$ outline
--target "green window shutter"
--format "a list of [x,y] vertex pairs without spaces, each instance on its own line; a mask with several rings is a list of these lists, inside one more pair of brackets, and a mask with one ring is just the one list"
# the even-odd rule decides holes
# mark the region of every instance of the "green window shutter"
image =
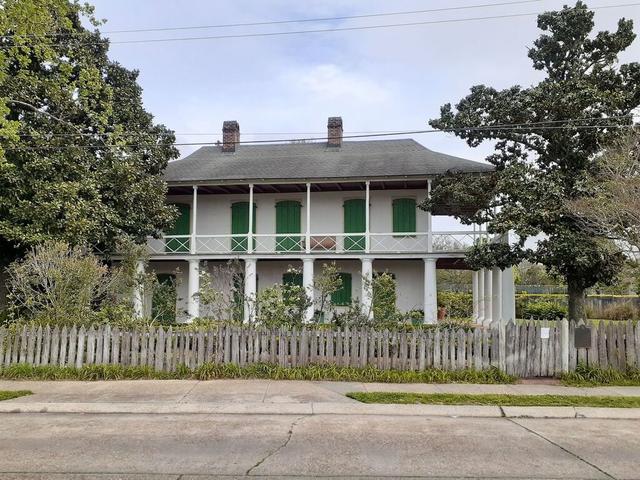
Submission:
[[[365,232],[366,228],[365,199],[351,199],[345,201],[343,205],[344,215],[344,233],[361,233]],[[345,237],[344,244],[345,250],[352,251],[360,251],[365,249],[365,237],[361,235],[350,235]]]
[[393,199],[393,232],[416,232],[416,203],[415,199],[409,198]]
[[[232,218],[231,233],[234,235],[238,235],[247,234],[249,229],[249,202],[237,202],[232,204]],[[246,237],[233,237],[231,243],[232,247],[232,251],[238,251],[243,252],[247,251],[248,242]],[[252,233],[256,234],[256,205],[254,202],[253,209],[253,224]],[[254,249],[255,247],[255,238],[254,240]]]
[[[276,203],[276,234],[294,233],[301,234],[301,204],[297,201],[281,201]],[[301,235],[290,235],[280,236],[276,236],[276,251],[280,252],[297,251],[301,250]]]
[[293,272],[287,272],[283,274],[282,281],[283,285],[289,285],[303,287],[303,275],[299,273]]
[[342,282],[341,288],[332,294],[331,300],[334,305],[339,305],[341,306],[350,305],[352,300],[352,278],[351,274],[342,272],[338,274]]
[[[190,225],[191,221],[190,214],[190,205],[186,204],[176,204],[174,205],[178,210],[178,216],[175,221],[174,225],[166,234],[167,236],[180,235],[190,235]],[[175,238],[173,239],[168,239],[165,244],[165,249],[168,253],[183,252],[190,252],[190,238]]]

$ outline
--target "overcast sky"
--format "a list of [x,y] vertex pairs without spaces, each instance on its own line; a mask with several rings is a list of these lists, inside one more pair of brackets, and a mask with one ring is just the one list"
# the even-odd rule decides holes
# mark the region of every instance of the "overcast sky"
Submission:
[[[213,133],[217,136],[178,136],[178,141],[217,141],[223,120],[239,120],[243,140],[290,137],[295,135],[248,135],[261,132],[325,132],[327,116],[342,115],[346,132],[419,129],[428,128],[427,120],[437,116],[442,103],[458,101],[474,83],[503,88],[513,84],[530,85],[541,76],[532,69],[526,51],[538,34],[534,16],[372,30],[268,37],[141,44],[112,44],[109,55],[129,68],[139,69],[146,108],[176,133]],[[510,0],[403,0],[389,1],[303,0],[93,0],[97,17],[107,19],[104,31],[140,28],[189,26],[366,14],[494,3]],[[113,40],[178,37],[279,31],[410,22],[535,12],[557,9],[567,2],[543,0],[524,4],[422,14],[297,24],[128,34],[107,34]],[[452,135],[439,133],[415,135],[417,141],[432,149],[477,160],[483,159],[489,149],[471,149]],[[640,6],[596,10],[596,27],[613,30],[619,17],[633,18],[640,28]],[[636,41],[621,60],[640,60],[640,40]],[[589,6],[631,3],[627,0],[593,0]]]

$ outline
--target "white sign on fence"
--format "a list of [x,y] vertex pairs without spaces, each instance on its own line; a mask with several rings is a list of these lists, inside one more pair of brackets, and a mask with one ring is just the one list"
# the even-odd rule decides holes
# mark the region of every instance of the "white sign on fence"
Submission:
[[548,327],[541,327],[540,332],[540,338],[543,339],[549,339],[550,337],[550,328]]

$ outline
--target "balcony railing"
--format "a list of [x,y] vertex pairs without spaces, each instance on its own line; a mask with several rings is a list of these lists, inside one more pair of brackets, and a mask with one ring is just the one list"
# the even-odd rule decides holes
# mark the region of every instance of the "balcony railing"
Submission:
[[246,234],[190,235],[174,235],[148,241],[149,252],[154,255],[175,254],[225,255],[253,253],[274,255],[298,253],[317,254],[335,253],[340,254],[375,253],[403,254],[436,252],[449,253],[457,253],[464,252],[482,238],[487,238],[487,234],[483,232],[455,231],[436,231],[429,234],[425,232],[383,233],[314,233],[309,235],[301,234],[254,234],[250,236]]

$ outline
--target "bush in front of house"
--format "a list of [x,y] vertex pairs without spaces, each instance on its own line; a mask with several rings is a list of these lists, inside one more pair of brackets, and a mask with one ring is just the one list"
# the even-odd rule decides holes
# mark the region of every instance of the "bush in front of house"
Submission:
[[527,319],[531,318],[539,320],[554,320],[554,319],[566,317],[568,311],[567,307],[557,302],[543,301],[536,302],[531,302],[526,304],[523,308],[521,318],[525,318]]
[[465,292],[443,291],[438,291],[437,298],[438,306],[446,309],[447,313],[447,317],[456,318],[468,318],[472,316],[473,312],[473,297],[471,293]]

